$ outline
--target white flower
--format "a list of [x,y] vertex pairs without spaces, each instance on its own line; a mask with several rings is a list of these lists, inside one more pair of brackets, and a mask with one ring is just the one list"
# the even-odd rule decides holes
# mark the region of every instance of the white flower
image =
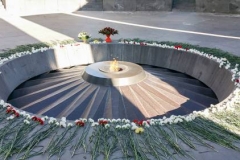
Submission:
[[56,123],[57,122],[56,118],[50,117],[48,123],[51,124]]
[[119,125],[118,124],[115,128],[117,129],[121,129],[122,127]]
[[[127,129],[131,128],[131,126],[128,122],[128,124],[126,124],[120,127],[123,129]],[[135,126],[136,126],[136,125],[135,124]]]
[[4,103],[3,106],[3,108],[6,108],[8,106],[12,106],[8,103]]
[[133,122],[131,122],[131,124],[132,126],[137,125]]
[[144,125],[144,127],[149,128],[151,126],[147,123],[148,124]]
[[24,124],[30,124],[30,120],[29,122],[26,118],[24,121]]
[[6,103],[2,100],[0,100],[0,105],[4,106],[3,105]]
[[107,124],[104,126],[106,129],[111,127],[110,126],[109,124],[108,124]]
[[141,123],[145,126],[149,124],[148,123],[147,121],[143,121],[143,123]]
[[66,128],[67,124],[66,126],[66,122],[62,121],[59,123],[61,127]]
[[100,124],[96,122],[95,122],[90,125],[93,127],[98,126]]
[[87,119],[85,118],[80,118],[81,121],[86,122],[87,122]]
[[15,117],[16,116],[12,115],[8,117],[7,116],[7,120],[11,120],[15,118]]
[[67,126],[68,127],[72,127],[74,125],[72,123],[68,123]]
[[90,118],[87,120],[91,123],[94,123],[94,120]]
[[31,119],[33,117],[29,114],[26,114],[25,117],[27,119]]
[[66,122],[66,117],[62,117],[61,120],[62,122]]
[[50,118],[47,116],[45,116],[42,118],[44,121],[48,119]]
[[131,129],[134,130],[138,128],[136,125],[134,126],[132,126]]
[[116,123],[118,121],[116,119],[112,119],[112,123]]
[[175,118],[177,119],[174,119],[173,123],[178,124],[176,123],[182,122],[184,121],[180,118]]

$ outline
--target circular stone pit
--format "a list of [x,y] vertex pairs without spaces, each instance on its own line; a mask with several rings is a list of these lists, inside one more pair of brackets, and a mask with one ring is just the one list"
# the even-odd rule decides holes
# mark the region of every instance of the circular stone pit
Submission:
[[[12,91],[22,83],[36,76],[50,71],[67,67],[76,66],[95,63],[109,60],[113,57],[117,57],[121,61],[127,61],[139,64],[144,64],[168,69],[178,71],[202,81],[206,85],[213,90],[220,102],[225,100],[235,89],[235,84],[231,81],[232,75],[230,71],[223,68],[219,68],[219,63],[207,58],[194,53],[167,48],[162,48],[154,46],[145,46],[114,43],[109,44],[85,44],[75,47],[69,47],[59,48],[54,50],[52,49],[45,51],[23,56],[19,58],[8,61],[0,66],[0,86],[1,90],[0,95],[0,99],[7,100]],[[83,95],[82,100],[84,101],[89,99],[84,99],[85,93],[84,91],[81,95]],[[190,107],[195,105],[188,103],[184,103]],[[111,106],[115,106],[112,104],[107,101],[105,102]],[[60,103],[61,103],[61,99],[54,98]],[[39,104],[40,106],[44,106],[47,104]],[[78,78],[83,76],[79,73]],[[89,83],[87,82],[85,87],[87,87]],[[127,86],[123,86],[127,91]],[[57,84],[54,81],[50,83]],[[115,93],[110,90],[109,93]],[[63,84],[67,81],[63,80]],[[78,83],[82,83],[81,79]],[[195,96],[200,100],[199,96]],[[139,94],[137,97],[142,94],[135,92]],[[91,89],[95,91],[95,88]],[[143,95],[142,99],[145,98]],[[94,84],[92,84],[93,88]],[[211,106],[209,105],[205,107]]]

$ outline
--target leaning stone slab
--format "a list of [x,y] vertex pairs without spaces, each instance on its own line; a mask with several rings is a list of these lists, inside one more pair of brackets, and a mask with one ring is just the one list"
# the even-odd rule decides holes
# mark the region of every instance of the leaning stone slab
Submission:
[[136,0],[137,2],[136,10],[139,11],[171,11],[172,9],[172,0]]
[[136,11],[136,2],[137,4],[136,0],[103,0],[103,10],[106,11]]
[[229,13],[229,0],[196,0],[196,11],[199,12],[209,12],[216,13],[214,12],[219,13]]

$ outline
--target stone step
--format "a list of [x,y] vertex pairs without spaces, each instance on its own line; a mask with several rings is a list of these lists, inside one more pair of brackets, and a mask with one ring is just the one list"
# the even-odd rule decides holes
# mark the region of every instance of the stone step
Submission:
[[56,92],[50,95],[37,100],[32,102],[32,103],[29,104],[21,107],[20,109],[24,109],[26,111],[31,113],[35,113],[35,114],[42,110],[43,109],[45,109],[48,105],[53,103],[57,100],[62,98],[64,95],[68,94],[77,87],[80,85],[75,85],[70,87],[69,87],[64,90],[60,91],[61,92]]
[[[154,87],[159,90],[163,93],[167,95],[172,94],[170,97],[175,99],[174,100],[177,102],[182,102],[184,98],[185,100],[185,101],[190,99],[191,100],[201,104],[205,106],[209,106],[210,104],[214,104],[218,103],[218,100],[215,98],[209,97],[205,95],[198,93],[193,90],[189,90],[181,87],[175,87],[170,85],[166,85],[166,83],[159,83],[159,81],[148,80],[144,81],[149,85]],[[173,94],[177,96],[177,98],[174,96],[173,95]]]
[[[63,94],[62,97],[56,100],[52,103],[49,104],[44,108],[38,111],[37,114],[39,114],[56,117],[63,117],[61,116],[67,117],[67,114],[71,114],[69,113],[60,114],[65,110],[68,109],[70,109],[70,106],[69,104],[71,104],[78,101],[80,97],[84,96],[83,95],[89,99],[89,98],[91,99],[92,98],[91,94],[94,93],[94,92],[88,84],[84,84],[80,86],[79,87],[74,89],[70,92],[66,94]],[[73,117],[71,117],[71,120],[74,120],[78,118]],[[79,115],[78,119],[79,117],[80,118],[81,115]],[[69,107],[65,107],[68,106],[69,106]]]
[[21,84],[17,89],[16,87],[16,90],[20,89],[24,89],[24,88],[36,86],[44,84],[46,84],[46,88],[47,87],[49,83],[49,85],[56,83],[59,83],[63,81],[68,81],[66,80],[72,79],[76,77],[79,77],[79,75],[72,75],[70,76],[64,76],[60,78],[53,78],[55,77],[50,78],[38,79],[30,80]]
[[67,79],[64,79],[56,81],[49,81],[46,83],[39,83],[39,84],[27,87],[14,90],[10,96],[9,99],[10,100],[25,96],[26,96],[30,94],[35,94],[40,93],[44,91],[49,92],[48,90],[51,90],[55,88],[66,84],[66,85],[76,81],[82,81],[77,77],[78,78],[72,77],[71,77]]
[[10,103],[16,107],[22,107],[39,100],[40,99],[45,97],[46,100],[46,98],[50,98],[55,94],[59,94],[59,93],[64,91],[73,86],[76,86],[81,84],[81,82],[77,81],[71,81],[73,82],[69,82],[56,85],[48,88],[44,88],[40,90],[35,90],[37,91],[24,95],[23,95],[14,99],[9,100],[9,104]]
[[51,77],[55,78],[59,78],[73,75],[82,75],[83,71],[84,70],[73,70],[75,71],[67,72],[51,72],[40,75],[33,78],[30,80],[38,79],[51,78]]

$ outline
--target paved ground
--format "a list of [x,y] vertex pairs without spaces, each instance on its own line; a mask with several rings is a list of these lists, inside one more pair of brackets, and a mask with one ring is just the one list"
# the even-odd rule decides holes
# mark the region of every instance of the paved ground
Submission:
[[72,38],[77,40],[77,34],[81,31],[86,31],[92,34],[93,37],[100,37],[104,38],[104,36],[98,34],[98,30],[106,26],[110,26],[118,29],[120,34],[113,37],[113,39],[126,38],[138,38],[151,40],[166,41],[185,42],[202,46],[219,48],[240,56],[239,46],[240,42],[240,15],[219,15],[198,13],[182,12],[91,12],[88,11],[84,12],[78,12],[70,14],[66,13],[41,15],[22,17],[17,17],[5,15],[0,20],[0,50],[8,48],[12,48],[17,45],[45,41],[69,39]]
[[[67,13],[57,14],[42,15],[23,17],[18,17],[0,13],[0,50],[9,48],[13,48],[17,45],[24,44],[55,40],[71,39],[77,39],[78,32],[82,31],[86,31],[91,33],[93,37],[104,37],[98,34],[98,30],[106,26],[110,26],[119,30],[120,34],[113,37],[114,39],[125,38],[138,38],[162,41],[164,40],[180,42],[185,42],[193,44],[197,44],[203,46],[219,48],[240,56],[239,46],[240,42],[240,16],[238,15],[231,16],[227,15],[219,15],[195,13],[173,12],[134,12],[136,13],[127,12],[121,13],[117,12],[78,12],[73,14],[65,14]],[[234,160],[239,159],[239,152],[227,149],[213,144],[219,152],[210,152],[203,149],[192,153],[196,159],[207,160],[213,159],[224,160]],[[40,159],[38,156],[36,159]]]

